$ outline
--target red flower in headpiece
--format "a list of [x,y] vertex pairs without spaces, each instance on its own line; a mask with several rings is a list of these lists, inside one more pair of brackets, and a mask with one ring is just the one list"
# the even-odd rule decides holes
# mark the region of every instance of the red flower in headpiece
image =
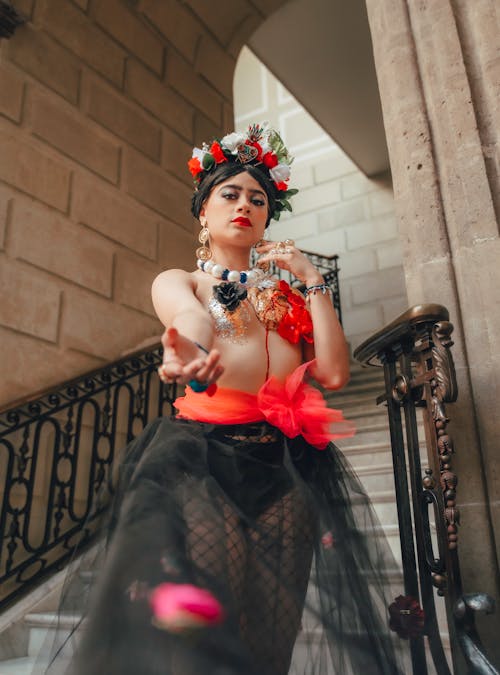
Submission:
[[196,157],[192,157],[188,162],[188,166],[189,170],[193,177],[197,178],[197,175],[203,171],[203,169],[198,158]]
[[258,142],[254,141],[246,141],[245,144],[253,147],[257,150],[257,154],[256,158],[258,161],[262,161],[262,148],[260,144]]
[[282,181],[274,184],[279,191],[286,191],[288,188],[288,186],[286,182]]
[[267,168],[272,168],[278,165],[278,158],[276,154],[272,152],[268,152],[263,156],[262,160],[264,164]]
[[214,141],[211,146],[209,152],[214,158],[217,164],[228,161],[226,156],[224,154],[220,145],[217,141]]

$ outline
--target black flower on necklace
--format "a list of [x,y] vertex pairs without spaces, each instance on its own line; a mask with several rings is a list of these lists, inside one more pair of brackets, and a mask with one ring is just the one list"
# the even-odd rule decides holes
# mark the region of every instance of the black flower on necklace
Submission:
[[234,312],[238,307],[242,301],[246,299],[247,295],[247,290],[240,284],[236,282],[226,282],[219,285],[213,286],[214,298],[230,312]]

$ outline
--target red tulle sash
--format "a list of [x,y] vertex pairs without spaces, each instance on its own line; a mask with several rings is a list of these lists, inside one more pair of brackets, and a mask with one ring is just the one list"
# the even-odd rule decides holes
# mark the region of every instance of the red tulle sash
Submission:
[[312,365],[313,360],[301,365],[288,376],[284,383],[274,376],[270,377],[255,394],[229,388],[219,387],[213,396],[209,396],[205,393],[196,393],[190,387],[186,387],[186,395],[177,399],[174,404],[182,418],[217,424],[242,424],[262,421],[266,421],[278,428],[290,439],[300,435],[308,442],[319,449],[324,449],[329,441],[354,435],[355,431],[353,423],[344,419],[342,411],[328,408],[322,395],[318,390],[304,382],[307,369]]

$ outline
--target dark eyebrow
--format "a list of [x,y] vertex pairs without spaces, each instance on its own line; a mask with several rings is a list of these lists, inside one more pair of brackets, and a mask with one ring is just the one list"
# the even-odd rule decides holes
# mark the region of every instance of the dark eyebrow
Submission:
[[[240,186],[238,185],[228,184],[230,185],[225,185],[221,187],[219,191],[226,188],[232,188],[241,191],[244,189]],[[267,197],[266,193],[262,190],[256,189],[249,189],[250,192],[259,194],[267,198]]]

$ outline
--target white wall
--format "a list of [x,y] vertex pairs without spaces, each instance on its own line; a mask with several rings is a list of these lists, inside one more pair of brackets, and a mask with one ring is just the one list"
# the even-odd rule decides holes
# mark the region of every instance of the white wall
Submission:
[[271,225],[270,235],[272,239],[292,238],[304,249],[328,255],[339,253],[341,299],[344,328],[352,348],[407,308],[406,291],[389,174],[369,180],[256,57],[249,49],[244,48],[239,57],[234,80],[234,109],[237,129],[244,129],[249,123],[267,120],[279,130],[295,159],[289,186],[300,188],[300,193],[292,200],[293,214],[284,214],[279,222]]

